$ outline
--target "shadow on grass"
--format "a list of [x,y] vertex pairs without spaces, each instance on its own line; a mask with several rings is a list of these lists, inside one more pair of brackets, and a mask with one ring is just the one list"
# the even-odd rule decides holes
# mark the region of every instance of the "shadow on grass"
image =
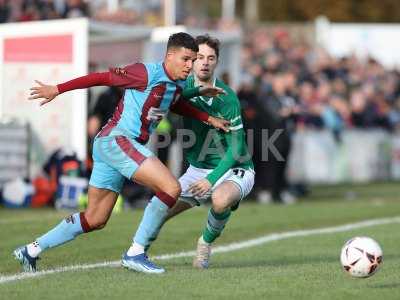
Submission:
[[[258,258],[250,259],[246,257],[245,259],[232,261],[234,260],[228,259],[221,262],[221,259],[215,260],[211,260],[212,268],[241,268],[262,267],[262,266],[269,267],[274,267],[294,265],[299,265],[321,263],[325,263],[338,262],[338,257],[293,257],[267,258],[262,259]],[[176,266],[186,266],[191,263],[192,259],[187,257],[186,259],[167,263]]]
[[231,268],[254,267],[276,267],[289,266],[302,265],[324,263],[328,263],[337,262],[339,258],[331,256],[332,257],[287,257],[281,258],[283,257],[273,259],[271,258],[242,261],[228,262],[219,262],[215,264],[215,268]]
[[[241,268],[264,267],[278,267],[315,264],[322,264],[337,263],[339,267],[340,263],[338,256],[324,256],[326,257],[318,256],[283,256],[270,257],[272,256],[265,258],[252,258],[246,257],[242,259],[233,260],[229,258],[222,260],[219,258],[211,259],[211,267],[217,269]],[[177,266],[186,266],[184,267],[190,266],[192,262],[192,258],[187,258],[183,259],[168,262],[167,264]],[[398,258],[394,255],[389,255],[384,257],[385,261],[389,260],[392,258]]]
[[394,282],[392,283],[378,284],[368,285],[368,288],[379,289],[389,289],[400,288],[400,282],[396,282],[395,284]]

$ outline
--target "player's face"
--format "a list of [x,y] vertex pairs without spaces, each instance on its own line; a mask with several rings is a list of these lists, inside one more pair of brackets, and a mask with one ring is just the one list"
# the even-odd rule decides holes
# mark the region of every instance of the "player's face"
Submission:
[[195,62],[193,67],[195,75],[202,81],[206,81],[213,77],[216,66],[217,66],[218,60],[214,49],[205,44],[200,44],[199,47],[199,51],[197,54],[197,59]]
[[185,80],[188,76],[193,68],[193,64],[196,59],[196,55],[197,53],[190,49],[182,47],[177,49],[171,49],[167,54],[167,58],[169,61],[172,68],[172,72],[175,79]]

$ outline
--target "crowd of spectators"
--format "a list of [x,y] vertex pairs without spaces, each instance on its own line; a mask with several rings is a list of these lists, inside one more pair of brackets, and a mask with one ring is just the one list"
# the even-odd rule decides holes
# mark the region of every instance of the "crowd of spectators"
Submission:
[[47,20],[63,18],[84,17],[90,16],[89,6],[86,1],[80,0],[12,0],[14,1],[6,0],[0,0],[0,23],[13,22],[18,22],[42,20]]
[[161,5],[159,0],[136,1],[120,1],[119,7],[113,8],[109,8],[106,0],[93,0],[91,1],[85,0],[0,0],[0,23],[29,21],[58,19],[65,18],[89,17],[95,20],[129,24],[134,24],[161,25],[162,20],[160,17]]
[[[330,56],[326,50],[311,45],[300,39],[295,40],[289,33],[283,30],[268,30],[264,28],[246,31],[242,54],[242,82],[238,95],[242,103],[244,117],[247,129],[254,129],[254,153],[253,158],[256,168],[256,192],[258,200],[268,202],[270,198],[275,201],[292,202],[293,198],[287,195],[302,195],[306,190],[304,185],[289,186],[286,180],[286,169],[291,146],[291,138],[294,132],[308,128],[330,130],[340,144],[343,129],[379,129],[392,132],[400,130],[400,73],[396,70],[389,70],[372,58],[359,59],[355,56],[336,58]],[[282,130],[274,145],[281,157],[276,157],[268,148],[268,160],[262,160],[263,152],[259,128],[268,129],[270,137],[276,130]],[[293,193],[286,193],[289,189]]]
[[391,131],[400,129],[400,73],[396,70],[385,69],[382,65],[372,58],[360,59],[355,56],[340,58],[331,57],[323,48],[314,48],[302,41],[295,42],[287,32],[282,30],[270,31],[261,28],[246,34],[242,52],[243,86],[245,90],[249,84],[256,95],[258,105],[269,111],[281,121],[286,120],[285,124],[292,129],[300,129],[304,127],[326,128],[338,133],[345,128],[380,128]]

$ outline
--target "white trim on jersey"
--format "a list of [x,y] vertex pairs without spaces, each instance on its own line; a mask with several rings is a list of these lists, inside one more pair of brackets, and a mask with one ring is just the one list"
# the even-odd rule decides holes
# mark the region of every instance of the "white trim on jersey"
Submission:
[[232,123],[242,118],[241,117],[240,115],[230,120],[231,124]]
[[239,124],[239,125],[231,127],[228,128],[231,130],[237,130],[243,128],[243,124]]

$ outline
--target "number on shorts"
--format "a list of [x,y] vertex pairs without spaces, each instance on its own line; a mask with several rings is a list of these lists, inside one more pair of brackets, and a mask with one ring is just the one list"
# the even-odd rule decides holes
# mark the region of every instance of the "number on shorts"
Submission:
[[246,170],[240,169],[233,169],[233,171],[234,175],[238,176],[242,178],[244,177],[245,171]]

